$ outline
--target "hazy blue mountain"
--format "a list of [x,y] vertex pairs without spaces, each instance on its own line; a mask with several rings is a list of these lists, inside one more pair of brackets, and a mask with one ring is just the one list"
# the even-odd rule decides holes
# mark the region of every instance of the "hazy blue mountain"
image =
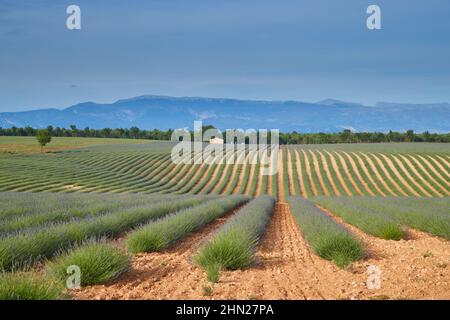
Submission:
[[136,126],[142,129],[163,129],[188,127],[192,128],[194,120],[203,120],[204,124],[211,124],[222,129],[233,128],[278,129],[282,131],[315,132],[336,132],[346,128],[357,131],[384,131],[392,130],[403,131],[410,129],[420,132],[427,130],[434,132],[450,132],[450,103],[432,104],[405,104],[381,102],[374,106],[365,106],[360,104],[329,99],[314,103],[309,103],[294,101],[263,101],[191,97],[179,98],[160,96],[141,96],[135,98],[120,100],[110,104],[100,104],[92,102],[81,103],[64,109],[46,109],[21,112],[8,112],[0,113],[0,127],[22,126],[43,127],[50,125],[64,127],[74,124],[80,128],[128,127]]

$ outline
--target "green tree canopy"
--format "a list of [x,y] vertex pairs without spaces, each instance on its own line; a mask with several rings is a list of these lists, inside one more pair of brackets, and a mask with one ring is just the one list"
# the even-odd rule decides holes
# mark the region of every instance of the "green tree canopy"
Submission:
[[36,138],[38,142],[41,146],[41,151],[42,153],[42,149],[46,144],[50,143],[52,138],[48,129],[41,129],[43,130],[38,130],[36,134]]

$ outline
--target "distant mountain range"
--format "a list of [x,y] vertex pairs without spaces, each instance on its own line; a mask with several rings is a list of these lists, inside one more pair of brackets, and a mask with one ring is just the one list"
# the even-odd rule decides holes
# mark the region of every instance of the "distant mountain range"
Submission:
[[334,132],[350,129],[354,131],[378,131],[385,132],[390,130],[401,131],[413,129],[417,132],[450,132],[450,103],[430,104],[406,104],[381,102],[373,106],[365,106],[361,104],[329,99],[314,103],[309,103],[294,101],[266,101],[208,98],[186,97],[181,98],[149,95],[122,100],[109,104],[102,104],[91,102],[82,103],[63,109],[46,109],[18,112],[0,112],[0,128],[29,126],[41,129],[50,125],[64,127],[74,124],[79,128],[89,127],[94,128],[128,128],[134,126],[144,129],[162,129],[192,127],[194,120],[203,120],[203,124],[209,124],[221,129],[233,128],[278,129],[283,132],[295,131],[302,132]]

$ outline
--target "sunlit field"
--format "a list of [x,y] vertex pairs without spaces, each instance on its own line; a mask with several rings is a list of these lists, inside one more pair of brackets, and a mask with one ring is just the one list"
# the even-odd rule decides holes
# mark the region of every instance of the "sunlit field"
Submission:
[[[322,298],[333,299],[371,299],[381,295],[391,298],[448,298],[450,239],[449,201],[450,189],[450,147],[445,144],[302,145],[281,146],[278,151],[277,174],[261,175],[264,164],[245,162],[241,164],[174,163],[171,159],[172,142],[136,140],[78,138],[54,138],[42,154],[34,138],[3,138],[0,145],[0,299],[166,299],[249,298],[286,299]],[[385,286],[376,292],[365,288],[366,267],[376,265],[383,269]],[[74,291],[66,286],[67,267],[80,266],[82,288]],[[420,269],[419,291],[409,285],[417,276],[409,267]],[[248,160],[252,156],[245,149],[236,156]]]

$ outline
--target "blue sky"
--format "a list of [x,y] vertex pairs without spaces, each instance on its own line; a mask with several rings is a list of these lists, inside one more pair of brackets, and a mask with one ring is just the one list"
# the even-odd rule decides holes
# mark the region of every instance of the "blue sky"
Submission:
[[[145,94],[184,96],[228,97],[254,99],[316,101],[331,98],[373,104],[378,101],[408,102],[413,103],[450,102],[450,1],[434,0],[371,0],[295,0],[238,0],[155,0],[151,1],[87,0],[0,0],[0,111],[14,111],[52,107],[64,107],[84,101],[108,102]],[[369,4],[378,4],[382,10],[382,31],[369,31],[366,27],[366,9]],[[71,4],[80,5],[82,13],[82,31],[66,30],[66,7]]]

